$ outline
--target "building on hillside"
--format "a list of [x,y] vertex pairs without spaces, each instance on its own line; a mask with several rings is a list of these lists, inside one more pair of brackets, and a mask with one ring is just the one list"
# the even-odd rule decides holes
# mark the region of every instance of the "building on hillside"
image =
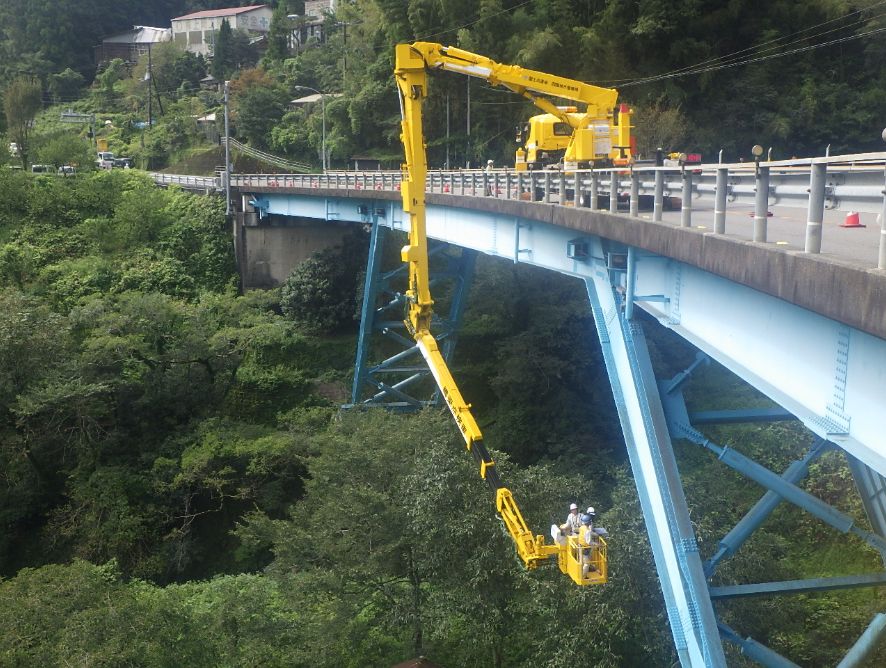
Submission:
[[130,30],[104,38],[101,44],[94,48],[94,57],[97,67],[101,69],[114,58],[120,58],[128,64],[133,64],[137,62],[140,56],[145,55],[153,44],[172,40],[172,31],[167,28],[160,28],[144,26],[135,26]]
[[223,21],[227,20],[232,29],[245,31],[254,38],[265,37],[269,30],[273,10],[266,4],[232,8],[200,11],[172,19],[172,37],[175,42],[190,52],[208,57],[213,55],[215,37]]
[[297,50],[312,43],[323,43],[325,40],[324,27],[327,17],[334,13],[336,6],[336,0],[304,0],[305,10],[304,16],[290,15],[289,18],[293,21],[293,25],[290,42],[290,47]]

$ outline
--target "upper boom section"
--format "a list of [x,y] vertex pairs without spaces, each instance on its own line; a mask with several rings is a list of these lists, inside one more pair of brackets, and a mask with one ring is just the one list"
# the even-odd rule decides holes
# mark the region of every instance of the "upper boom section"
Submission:
[[570,100],[587,105],[588,116],[605,117],[615,106],[618,95],[617,90],[599,87],[579,81],[513,65],[504,65],[489,58],[454,47],[428,42],[415,42],[409,46],[424,62],[428,69],[441,69],[483,79],[495,86],[502,86],[533,101],[538,107],[574,126],[566,114],[547,99],[538,97],[542,95]]

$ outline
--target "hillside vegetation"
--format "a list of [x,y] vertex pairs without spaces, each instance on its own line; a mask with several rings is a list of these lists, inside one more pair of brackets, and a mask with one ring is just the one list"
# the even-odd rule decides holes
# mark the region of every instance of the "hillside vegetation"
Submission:
[[[214,141],[194,119],[221,109],[220,93],[198,88],[204,74],[232,80],[233,133],[241,140],[296,161],[318,163],[323,138],[319,104],[290,110],[288,102],[315,89],[326,93],[326,142],[333,166],[345,166],[353,156],[374,156],[392,168],[400,162],[399,111],[392,75],[394,43],[423,39],[456,45],[499,60],[615,88],[633,108],[639,150],[646,155],[659,146],[672,150],[700,151],[711,161],[721,148],[729,161],[748,157],[752,144],[772,147],[774,157],[832,154],[880,149],[886,93],[886,14],[877,0],[784,2],[649,0],[638,2],[612,0],[350,0],[340,3],[324,25],[326,42],[288,46],[286,14],[303,14],[302,1],[278,2],[266,51],[259,52],[235,33],[211,65],[168,44],[155,47],[150,91],[145,78],[146,58],[131,70],[114,65],[96,75],[91,62],[92,49],[104,35],[139,24],[168,26],[170,18],[192,10],[245,3],[181,0],[151,2],[92,0],[73,3],[0,0],[0,92],[19,76],[38,81],[45,105],[58,104],[50,116],[67,107],[113,123],[112,151],[135,156],[143,167],[164,168],[189,148]],[[492,157],[498,166],[513,163],[515,127],[536,111],[529,102],[451,73],[434,76],[426,113],[431,166],[478,164]],[[159,126],[147,130],[149,96]]]

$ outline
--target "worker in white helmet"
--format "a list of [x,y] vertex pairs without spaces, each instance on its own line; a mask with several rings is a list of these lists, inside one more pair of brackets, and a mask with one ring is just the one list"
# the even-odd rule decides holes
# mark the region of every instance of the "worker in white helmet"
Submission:
[[486,167],[484,171],[485,175],[484,177],[485,185],[485,195],[490,196],[493,194],[491,185],[493,177],[494,169],[494,163],[492,159],[489,159],[487,162]]
[[578,511],[578,505],[575,503],[570,503],[569,512],[565,521],[560,527],[564,535],[568,536],[578,534],[581,524],[581,517]]
[[594,517],[594,507],[589,507],[585,513],[581,515],[581,527],[579,531],[579,539],[582,546],[581,552],[582,566],[582,576],[587,577],[589,572],[598,570],[594,562],[594,550],[599,544],[593,525]]

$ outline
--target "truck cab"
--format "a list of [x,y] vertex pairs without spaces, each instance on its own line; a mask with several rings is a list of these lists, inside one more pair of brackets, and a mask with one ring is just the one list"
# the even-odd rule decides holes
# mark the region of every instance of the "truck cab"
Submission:
[[111,170],[114,166],[115,157],[113,153],[108,151],[99,151],[97,155],[98,157],[96,163],[98,168]]

